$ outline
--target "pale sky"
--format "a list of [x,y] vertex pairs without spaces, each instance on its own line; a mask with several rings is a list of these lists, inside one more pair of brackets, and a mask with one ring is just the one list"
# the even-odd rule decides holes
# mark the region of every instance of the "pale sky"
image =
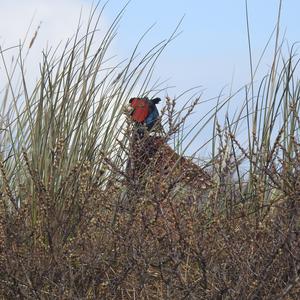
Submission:
[[[168,37],[183,15],[184,19],[180,29],[182,33],[166,50],[158,62],[156,74],[163,79],[169,79],[169,85],[175,86],[174,94],[199,84],[216,95],[223,86],[230,84],[233,77],[236,88],[245,83],[249,78],[249,68],[247,36],[244,0],[163,0],[132,0],[126,10],[120,25],[119,32],[113,51],[122,59],[128,57],[139,38],[152,24],[156,24],[145,40],[142,49],[147,49],[164,38]],[[19,40],[23,38],[32,19],[33,21],[29,36],[33,34],[41,21],[41,28],[35,44],[32,50],[32,56],[36,59],[48,40],[50,45],[56,45],[60,40],[65,40],[74,33],[81,8],[87,17],[92,1],[88,0],[0,0],[0,45],[4,48],[17,44]],[[254,62],[256,62],[266,43],[275,25],[279,0],[249,0],[248,4],[252,46]],[[300,40],[300,29],[299,22],[300,0],[283,0],[283,7],[281,21],[282,35],[285,31],[286,40],[291,44]],[[104,13],[102,23],[104,27],[111,22],[121,8],[126,4],[128,0],[110,0]],[[262,69],[269,65],[274,42],[262,63]]]
[[[170,85],[176,85],[178,91],[190,88],[192,86],[201,85],[215,96],[226,85],[230,84],[233,76],[236,88],[246,83],[250,78],[245,5],[245,0],[154,0],[150,1],[140,0],[132,0],[127,8],[120,30],[120,46],[122,50],[130,51],[138,38],[151,24],[156,23],[147,40],[149,46],[169,35],[183,15],[185,17],[181,26],[182,34],[167,48],[158,65],[158,73],[164,78],[170,78]],[[257,62],[276,24],[279,2],[278,0],[248,0],[249,21],[250,25],[253,60]],[[300,27],[299,20],[300,0],[283,0],[282,4],[281,27],[281,38],[285,34],[285,39],[290,45],[300,40]],[[265,73],[270,63],[274,47],[274,38],[261,65],[261,76]],[[111,18],[116,10],[125,4],[127,0],[111,1],[107,16]]]

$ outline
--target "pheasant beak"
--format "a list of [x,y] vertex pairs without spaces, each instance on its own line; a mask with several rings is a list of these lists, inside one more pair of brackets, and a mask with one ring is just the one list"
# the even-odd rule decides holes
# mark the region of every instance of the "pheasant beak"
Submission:
[[125,115],[130,116],[134,110],[134,108],[129,104],[128,104],[124,106],[123,111]]

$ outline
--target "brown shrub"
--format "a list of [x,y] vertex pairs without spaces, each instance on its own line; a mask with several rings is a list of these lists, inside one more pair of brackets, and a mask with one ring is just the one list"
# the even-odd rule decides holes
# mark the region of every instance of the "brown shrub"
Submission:
[[[281,193],[280,201],[258,220],[250,205],[240,202],[230,214],[214,208],[215,195],[219,192],[212,182],[205,187],[210,189],[203,205],[199,205],[199,195],[195,198],[193,189],[184,189],[190,177],[193,184],[196,177],[188,176],[181,182],[181,192],[176,191],[173,176],[162,176],[159,166],[166,170],[161,159],[170,158],[169,147],[165,146],[163,151],[156,152],[155,163],[151,165],[143,178],[143,185],[138,185],[135,177],[118,183],[112,172],[105,188],[97,183],[101,178],[95,177],[89,162],[79,163],[67,177],[55,195],[50,197],[50,190],[32,174],[31,179],[34,183],[37,212],[33,219],[32,213],[31,196],[27,194],[27,205],[9,213],[1,213],[1,244],[0,275],[1,297],[7,299],[216,299],[297,299],[299,295],[299,194],[297,189],[291,193],[285,190],[276,192]],[[182,157],[180,167],[192,164]],[[10,197],[4,190],[0,198]],[[198,167],[198,172],[207,175],[202,169]],[[181,158],[175,155],[172,163]],[[179,173],[175,173],[178,180]]]

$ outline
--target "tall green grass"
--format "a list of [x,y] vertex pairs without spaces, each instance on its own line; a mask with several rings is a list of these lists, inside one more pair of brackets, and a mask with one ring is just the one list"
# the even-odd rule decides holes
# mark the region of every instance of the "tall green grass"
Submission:
[[[97,32],[102,12],[97,16],[98,8],[92,11],[85,29],[79,27],[73,38],[66,43],[64,47],[56,49],[50,49],[43,52],[43,60],[40,64],[40,72],[39,79],[33,89],[29,90],[21,47],[14,69],[18,69],[21,80],[20,85],[14,88],[16,73],[11,74],[7,71],[7,89],[2,100],[1,147],[1,159],[9,184],[8,189],[14,190],[17,194],[11,199],[11,204],[16,207],[22,206],[22,195],[18,195],[19,185],[31,186],[33,206],[36,201],[32,181],[26,174],[30,164],[31,176],[36,176],[53,198],[58,193],[65,178],[67,178],[75,165],[87,162],[91,164],[95,174],[103,172],[102,157],[103,153],[114,160],[117,165],[121,164],[124,154],[119,146],[121,140],[125,142],[122,130],[124,126],[123,107],[133,95],[147,96],[159,87],[159,82],[153,83],[151,79],[155,62],[163,50],[171,41],[176,36],[177,30],[167,39],[159,43],[143,55],[139,53],[139,44],[143,41],[144,35],[134,48],[130,58],[112,66],[112,61],[110,47],[117,34],[117,30],[123,11],[123,9],[118,15],[102,38],[98,40]],[[6,71],[9,67],[2,53],[2,61]],[[24,153],[27,159],[24,163]]]

